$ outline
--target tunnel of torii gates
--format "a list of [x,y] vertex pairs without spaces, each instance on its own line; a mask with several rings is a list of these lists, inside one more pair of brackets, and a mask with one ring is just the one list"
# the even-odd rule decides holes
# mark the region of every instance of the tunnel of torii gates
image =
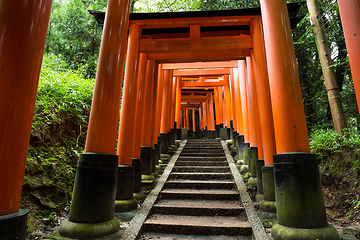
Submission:
[[[92,11],[100,24],[105,21],[84,154],[79,157],[69,217],[61,226],[60,234],[72,238],[94,238],[111,234],[119,229],[119,223],[113,212],[127,211],[137,207],[137,199],[143,198],[141,191],[141,179],[152,179],[160,153],[166,153],[169,145],[174,143],[179,127],[187,131],[190,111],[195,121],[194,111],[199,111],[199,123],[192,122],[193,130],[199,129],[209,137],[231,138],[250,169],[253,178],[263,178],[263,190],[258,195],[262,210],[277,212],[278,224],[273,227],[272,234],[275,239],[338,239],[337,231],[327,222],[316,157],[310,152],[305,118],[291,33],[291,25],[295,25],[301,17],[296,16],[302,3],[286,4],[285,0],[261,0],[261,8],[202,12],[129,14],[130,0],[109,0],[106,14]],[[0,239],[25,239],[27,211],[19,208],[22,186],[36,94],[52,1],[32,0],[0,1],[0,103]],[[360,3],[356,0],[338,0],[356,91],[359,95],[360,20]],[[119,134],[118,129],[121,92],[123,86]],[[124,85],[122,86],[124,63],[126,59]]]

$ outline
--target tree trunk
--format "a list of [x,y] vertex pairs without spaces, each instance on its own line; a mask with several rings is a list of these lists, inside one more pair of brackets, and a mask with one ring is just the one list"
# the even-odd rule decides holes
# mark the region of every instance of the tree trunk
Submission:
[[338,85],[335,76],[333,67],[330,67],[332,64],[328,42],[323,28],[323,23],[320,17],[320,9],[317,0],[307,0],[307,4],[308,8],[311,18],[317,46],[320,60],[325,81],[325,85],[327,90],[331,111],[335,129],[337,133],[343,134],[343,130],[347,127],[342,104],[339,91]]

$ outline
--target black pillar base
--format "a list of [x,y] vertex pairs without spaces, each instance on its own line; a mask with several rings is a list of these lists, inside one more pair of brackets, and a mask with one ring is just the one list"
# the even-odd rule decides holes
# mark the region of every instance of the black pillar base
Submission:
[[257,192],[256,199],[259,203],[260,200],[264,200],[263,193],[262,172],[262,170],[261,170],[264,165],[264,159],[257,159],[256,163],[257,183]]
[[134,189],[134,177],[135,169],[133,166],[125,165],[119,165],[118,168],[117,187],[116,191],[115,212],[119,213],[120,212],[125,212],[137,209],[137,200],[133,197]]
[[269,165],[262,167],[262,172],[263,192],[263,198],[265,199],[259,202],[259,207],[261,211],[276,213],[276,208],[277,204],[275,200],[275,195],[274,174],[273,167],[272,165]]
[[170,137],[171,136],[170,142],[170,146],[173,145],[175,145],[176,135],[176,129],[171,129]]
[[114,216],[116,189],[118,170],[118,155],[99,153],[82,153],[79,157],[74,186],[69,217],[60,227],[59,231],[60,235],[72,238],[96,238],[108,235],[117,231],[120,226],[119,222]]
[[0,218],[0,240],[11,240],[15,239],[22,240],[26,239],[28,213],[28,211],[23,209],[19,209],[17,212],[5,215],[1,215]]
[[244,135],[239,135],[238,138],[238,147],[239,159],[244,159]]
[[181,140],[184,140],[188,139],[188,132],[187,128],[182,128],[181,131]]
[[324,201],[318,165],[317,160],[315,155],[310,153],[286,153],[274,155],[274,169],[275,193],[277,204],[277,216],[278,224],[273,227],[272,234],[275,239],[306,239],[328,239],[339,239],[339,236],[335,228],[328,224],[326,214]]
[[176,139],[178,140],[182,140],[181,135],[181,127],[180,129],[176,129],[177,134],[176,135]]
[[160,133],[160,152],[163,153],[168,153],[169,141],[169,139],[168,141],[169,137],[167,133]]
[[144,194],[141,190],[141,179],[142,164],[141,159],[135,158],[133,158],[132,161],[132,165],[134,168],[134,192],[133,197],[138,200],[143,200],[145,195]]
[[220,125],[215,125],[215,138],[220,138]]
[[152,156],[152,148],[147,146],[142,146],[141,149],[141,155],[142,167],[141,174],[142,176],[142,180],[155,180],[155,178],[151,175],[153,167]]
[[231,129],[227,127],[226,129],[227,131],[227,139],[231,139]]

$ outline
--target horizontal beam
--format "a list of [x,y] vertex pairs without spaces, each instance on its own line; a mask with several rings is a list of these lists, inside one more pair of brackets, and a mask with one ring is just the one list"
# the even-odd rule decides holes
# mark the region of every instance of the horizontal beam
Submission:
[[182,28],[189,27],[192,25],[198,24],[202,27],[219,26],[230,26],[249,25],[250,21],[256,18],[261,20],[261,15],[252,15],[248,16],[225,16],[213,17],[209,17],[177,18],[153,19],[135,20],[131,20],[130,23],[133,24],[137,24],[141,25],[143,29],[160,28]]
[[193,77],[200,76],[214,76],[229,75],[230,73],[230,68],[221,68],[219,69],[210,69],[192,70],[174,70],[173,72],[173,76],[176,77],[184,77],[195,76]]
[[[142,34],[142,39],[148,38],[155,39],[177,38],[189,38],[190,36],[189,32],[183,32],[179,33],[148,33]],[[241,34],[245,34],[250,35],[250,30],[234,30],[232,31],[217,31],[201,32],[201,37],[205,37],[224,36],[238,36]]]
[[185,51],[188,52],[211,51],[215,49],[219,51],[220,50],[229,50],[248,49],[252,48],[252,40],[251,36],[247,35],[242,35],[235,37],[222,37],[208,38],[204,38],[200,40],[188,39],[156,39],[158,40],[150,39],[144,39],[140,41],[140,52],[181,52]]
[[215,51],[193,52],[184,51],[186,52],[152,52],[148,53],[148,60],[157,60],[161,63],[165,63],[169,62],[174,63],[185,62],[208,61],[212,61],[235,60],[244,60],[251,53],[250,49],[240,49],[242,50],[237,50]]
[[213,87],[224,86],[225,84],[226,83],[222,80],[214,82],[182,82],[181,85],[183,87],[201,87],[206,88]]
[[208,100],[209,98],[209,96],[182,96],[181,98],[181,102],[203,102]]
[[236,61],[219,61],[215,62],[202,62],[182,63],[167,63],[163,64],[162,68],[163,70],[167,69],[171,70],[172,69],[176,70],[177,69],[195,69],[214,68],[233,68],[238,67],[238,62]]
[[181,104],[181,108],[197,108],[201,107],[201,104],[192,104],[184,103],[186,104]]

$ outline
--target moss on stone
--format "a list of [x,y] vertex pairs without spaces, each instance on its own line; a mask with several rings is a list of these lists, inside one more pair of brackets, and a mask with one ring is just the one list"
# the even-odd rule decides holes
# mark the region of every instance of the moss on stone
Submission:
[[136,199],[134,198],[127,200],[116,200],[115,203],[115,212],[118,213],[122,212],[126,212],[137,209],[137,203],[138,203]]
[[275,224],[272,228],[271,232],[272,236],[275,240],[306,240],[310,239],[329,240],[336,240],[340,239],[337,230],[331,225],[329,225],[323,228],[315,228],[311,229],[295,228],[287,227],[279,224]]

